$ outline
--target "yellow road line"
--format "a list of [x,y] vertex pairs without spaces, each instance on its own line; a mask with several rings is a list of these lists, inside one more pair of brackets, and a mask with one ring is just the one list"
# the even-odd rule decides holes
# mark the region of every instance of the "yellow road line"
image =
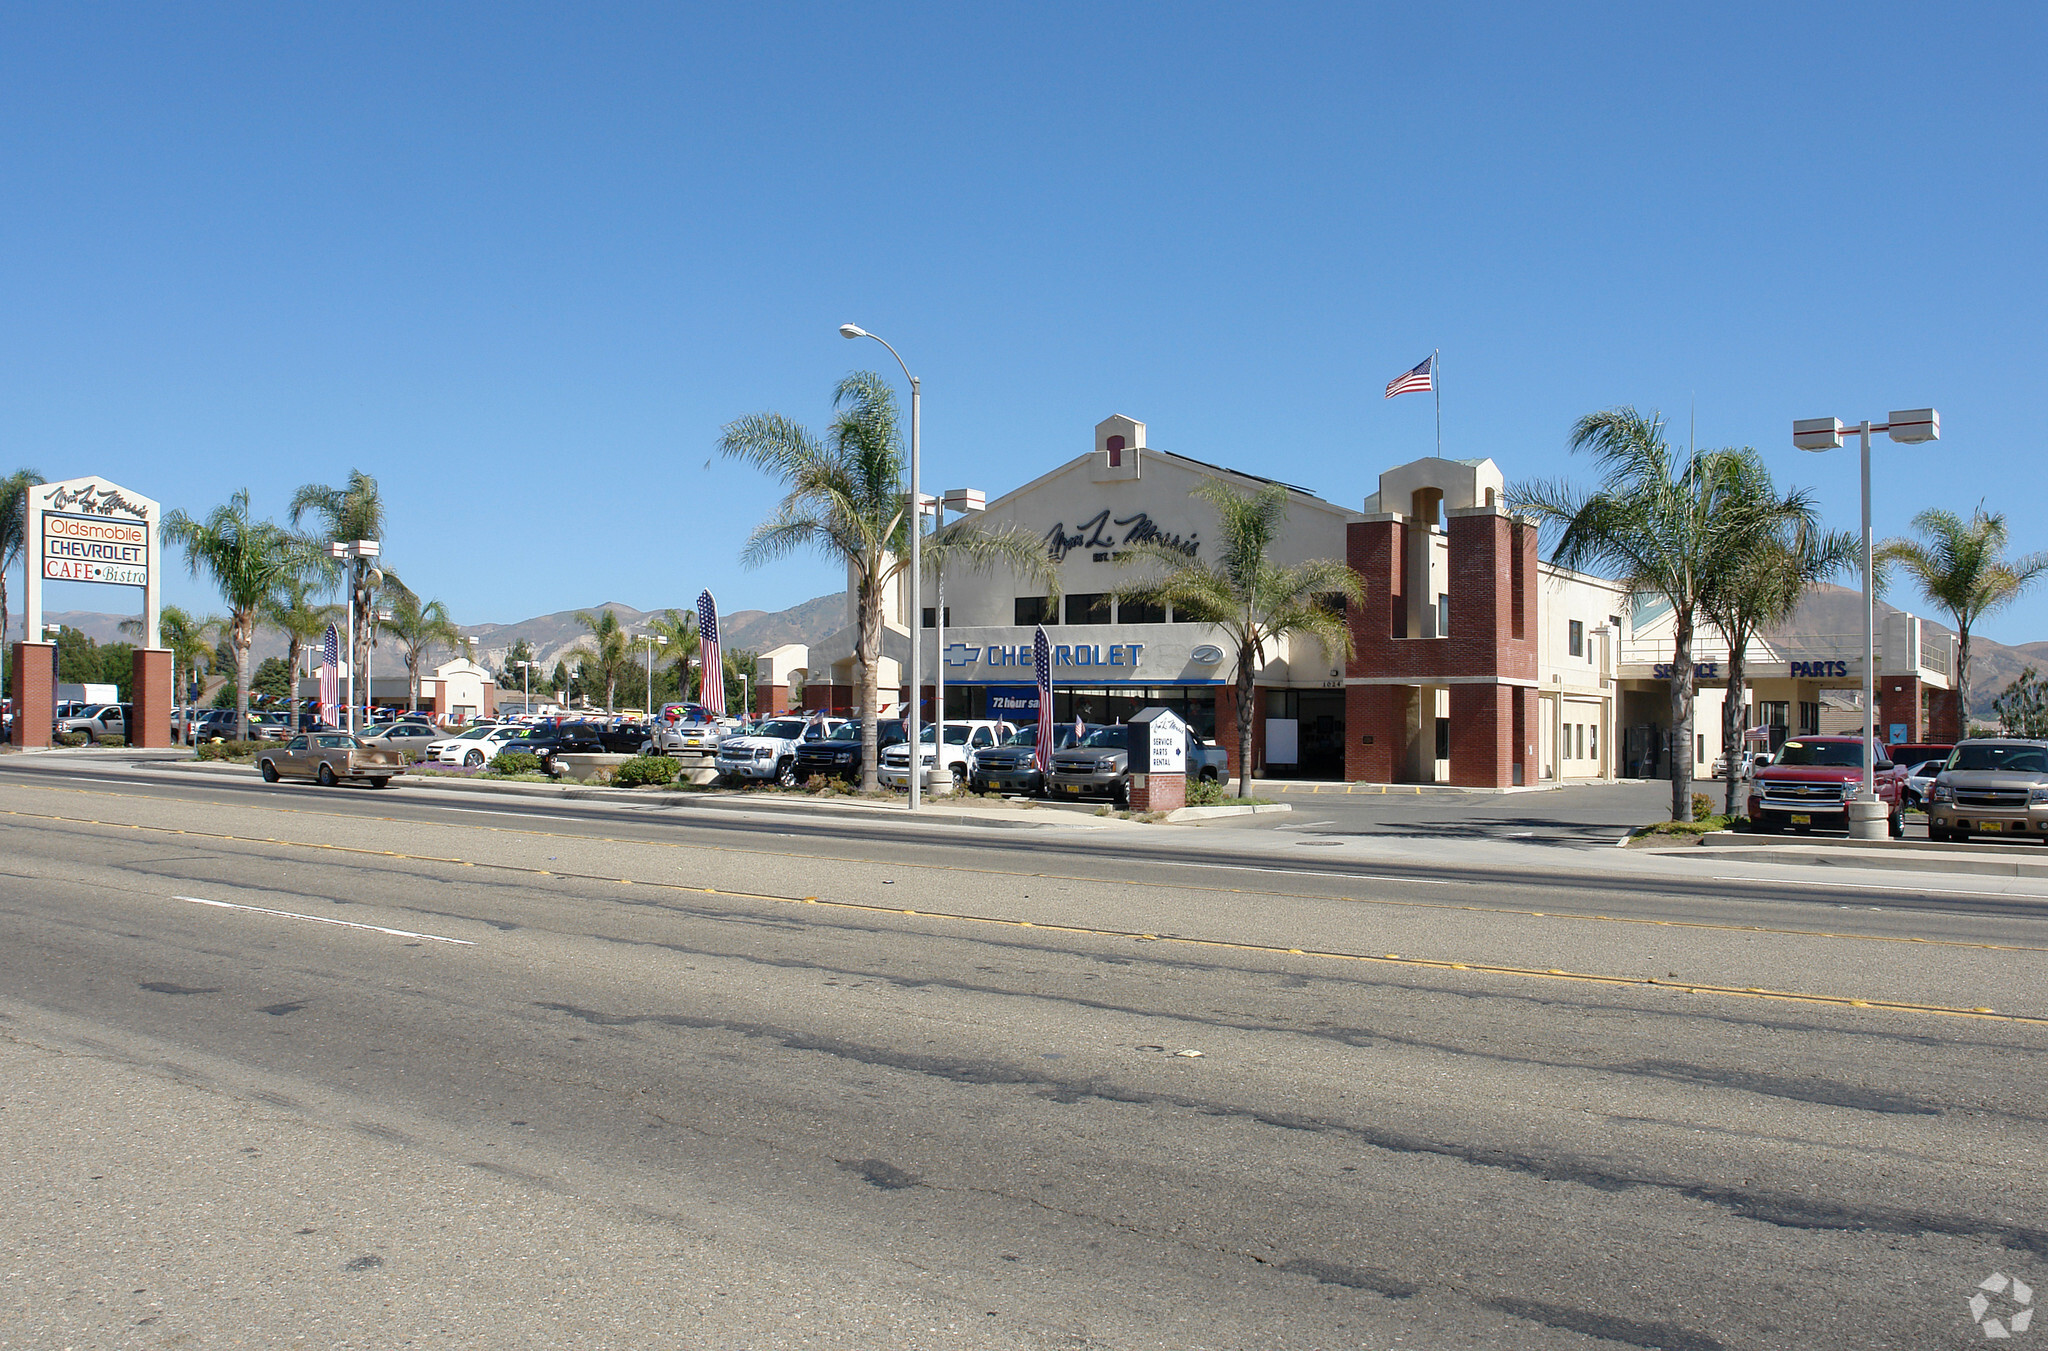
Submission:
[[[904,916],[961,924],[1047,931],[1091,937],[1162,943],[1197,948],[1521,978],[1552,980],[1612,987],[1630,987],[1855,1009],[1874,1009],[1928,1016],[1953,1017],[2048,1027],[2048,1017],[2002,1013],[1986,1007],[1969,1008],[1755,987],[1736,987],[1550,968],[1542,969],[1500,964],[1314,949],[1016,919],[959,912],[924,911],[884,905],[656,882],[642,884],[686,894],[716,896],[783,904],[804,904],[875,915]],[[605,875],[552,872],[522,865],[395,853],[385,850],[124,823],[107,823],[8,810],[5,815],[234,842],[308,848],[483,868],[496,871],[630,885],[632,880]]]
[[[1944,947],[1997,952],[2048,952],[2048,946],[1987,943],[1925,937],[1863,934],[1785,927],[1534,910],[1528,908],[1433,902],[1395,898],[1284,892],[1265,888],[1231,888],[1193,883],[1162,882],[824,854],[660,840],[632,840],[459,821],[408,822],[389,816],[370,816],[261,804],[226,803],[208,800],[199,804],[230,810],[261,810],[339,821],[372,821],[528,837],[826,863],[839,863],[1012,879],[1024,878],[1221,895],[1253,895],[1421,910],[1445,911],[1589,923],[1825,939],[1831,941]],[[110,797],[156,803],[166,800],[139,794],[39,785],[7,784],[38,791]],[[40,819],[77,822],[78,818],[49,817]],[[365,851],[395,857],[412,857],[374,850]],[[0,811],[0,815],[37,815]],[[1477,882],[1456,885],[1488,886]]]

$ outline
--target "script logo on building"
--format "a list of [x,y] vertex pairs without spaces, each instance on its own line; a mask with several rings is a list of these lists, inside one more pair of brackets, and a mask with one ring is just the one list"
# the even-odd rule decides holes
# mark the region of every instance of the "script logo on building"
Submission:
[[1987,1339],[2006,1339],[2029,1330],[2034,1312],[2032,1288],[2020,1280],[1995,1272],[1979,1283],[1968,1304],[1970,1314]]

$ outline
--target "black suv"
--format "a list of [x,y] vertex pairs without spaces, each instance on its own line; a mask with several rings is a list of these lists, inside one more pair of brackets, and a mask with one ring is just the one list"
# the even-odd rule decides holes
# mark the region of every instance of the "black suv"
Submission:
[[[852,781],[860,779],[862,764],[861,725],[860,720],[852,720],[837,728],[832,735],[819,739],[799,742],[795,754],[795,777],[800,784],[813,776],[836,777]],[[878,751],[903,742],[906,729],[900,720],[878,723],[877,730]]]

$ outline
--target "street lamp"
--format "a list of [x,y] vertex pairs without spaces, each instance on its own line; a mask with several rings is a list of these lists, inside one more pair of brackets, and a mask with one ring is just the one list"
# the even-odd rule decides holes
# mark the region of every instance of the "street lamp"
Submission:
[[921,695],[921,550],[920,546],[921,478],[921,385],[891,344],[849,322],[840,326],[839,333],[849,340],[866,337],[881,343],[898,361],[911,387],[912,417],[910,483],[910,556],[909,560],[911,639],[909,646],[910,695],[906,717],[906,737],[910,760],[908,809],[915,812],[922,800],[919,767],[919,702]]
[[[1877,807],[1875,787],[1876,732],[1875,713],[1875,648],[1870,440],[1872,431],[1886,431],[1896,443],[1917,444],[1939,439],[1939,414],[1934,408],[1892,411],[1884,424],[1862,419],[1859,429],[1861,457],[1861,531],[1863,588],[1862,603],[1864,634],[1863,691],[1865,734],[1862,786],[1857,802],[1864,805],[1860,814],[1855,803],[1847,805],[1851,838],[1883,838],[1885,813]],[[1794,420],[1793,441],[1798,448],[1816,453],[1842,448],[1844,427],[1839,418]]]
[[[935,570],[937,596],[935,618],[935,729],[934,788],[940,784],[942,775],[947,775],[944,752],[946,715],[945,692],[945,639],[946,613],[943,565],[942,560]],[[961,515],[983,512],[986,508],[985,492],[973,489],[955,489],[945,492],[943,499],[932,499],[935,536],[943,525],[944,513],[950,509]]]
[[366,657],[365,672],[367,688],[365,692],[365,720],[374,724],[373,710],[374,706],[374,659],[377,643],[378,625],[392,621],[395,613],[389,609],[370,611],[369,617],[372,622],[369,627],[368,641],[369,651]]
[[335,559],[348,561],[350,578],[348,654],[348,732],[356,732],[356,632],[364,579],[363,560],[377,558],[381,550],[380,542],[373,540],[357,540],[352,542],[336,541],[327,546],[328,555]]
[[541,663],[530,660],[522,660],[511,663],[522,670],[523,715],[531,716],[530,672],[541,667]]
[[635,641],[646,645],[647,694],[646,700],[645,715],[651,720],[653,712],[652,701],[652,660],[654,652],[657,648],[665,648],[668,641],[665,635],[653,634],[636,635]]

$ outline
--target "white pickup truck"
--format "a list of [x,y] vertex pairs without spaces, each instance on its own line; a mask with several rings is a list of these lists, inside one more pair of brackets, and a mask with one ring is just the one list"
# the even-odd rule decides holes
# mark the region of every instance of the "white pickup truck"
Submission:
[[798,743],[828,738],[846,720],[833,718],[810,720],[800,717],[770,718],[749,734],[730,737],[718,743],[715,764],[722,779],[735,782],[772,780],[787,788],[797,783],[795,755]]

